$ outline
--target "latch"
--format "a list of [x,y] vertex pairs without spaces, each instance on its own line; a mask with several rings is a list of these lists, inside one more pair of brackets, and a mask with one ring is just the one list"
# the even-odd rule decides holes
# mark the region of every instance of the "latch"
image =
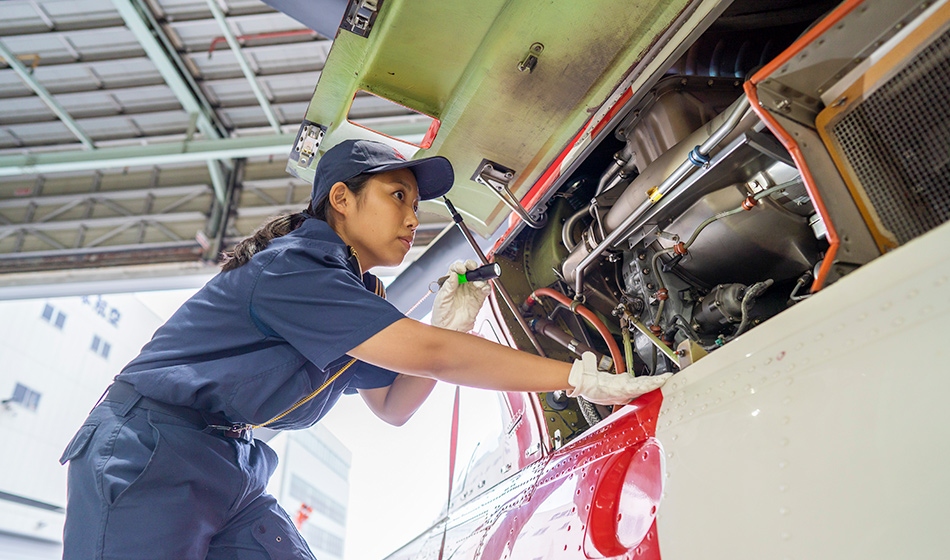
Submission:
[[368,37],[377,17],[382,4],[384,0],[350,0],[342,22],[340,27],[362,37]]
[[545,224],[545,215],[542,207],[535,208],[530,214],[522,205],[509,189],[509,185],[516,171],[484,158],[478,166],[471,179],[477,183],[487,186],[500,197],[502,201],[517,214],[529,226],[535,229],[540,229]]
[[537,64],[540,56],[544,49],[544,45],[535,41],[529,48],[528,52],[518,65],[518,71],[531,73]]
[[304,120],[301,125],[296,138],[293,149],[290,155],[290,160],[297,162],[297,166],[301,168],[307,168],[312,162],[319,146],[323,139],[326,131],[326,127],[316,123]]

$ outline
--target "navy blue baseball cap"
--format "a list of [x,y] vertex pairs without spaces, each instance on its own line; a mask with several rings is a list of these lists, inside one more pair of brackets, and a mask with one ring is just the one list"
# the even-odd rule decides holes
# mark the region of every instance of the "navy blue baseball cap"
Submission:
[[376,173],[407,168],[411,170],[415,176],[421,201],[438,197],[448,193],[454,182],[454,172],[450,162],[445,157],[437,156],[415,160],[408,160],[393,147],[384,143],[367,140],[346,140],[329,149],[320,159],[316,168],[310,202],[315,206],[327,196],[332,185],[338,182],[343,182],[365,173]]

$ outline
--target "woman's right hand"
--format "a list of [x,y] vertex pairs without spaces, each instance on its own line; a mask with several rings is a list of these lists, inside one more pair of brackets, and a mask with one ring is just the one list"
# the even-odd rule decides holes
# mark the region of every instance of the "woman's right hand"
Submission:
[[478,313],[491,289],[487,281],[477,281],[460,284],[457,276],[479,267],[478,263],[473,260],[457,261],[450,266],[448,278],[444,282],[436,294],[431,317],[431,325],[460,332],[468,332],[474,329],[475,320]]

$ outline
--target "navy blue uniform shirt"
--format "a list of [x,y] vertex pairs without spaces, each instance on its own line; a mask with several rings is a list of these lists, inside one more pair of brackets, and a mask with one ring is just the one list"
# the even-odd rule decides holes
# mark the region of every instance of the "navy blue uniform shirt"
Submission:
[[[117,377],[132,384],[144,396],[167,403],[223,414],[233,423],[259,424],[269,420],[312,392],[350,360],[346,353],[405,315],[383,299],[365,288],[358,271],[350,264],[348,247],[326,222],[308,218],[298,229],[274,240],[242,267],[216,275],[169,319]],[[268,427],[297,429],[311,426],[325,414],[343,392],[352,393],[357,389],[389,386],[398,374],[358,361],[313,400]]]

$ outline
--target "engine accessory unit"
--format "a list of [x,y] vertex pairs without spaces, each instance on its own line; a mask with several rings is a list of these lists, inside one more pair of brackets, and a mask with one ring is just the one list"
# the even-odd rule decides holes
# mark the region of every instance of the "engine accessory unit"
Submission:
[[693,315],[694,329],[701,333],[712,334],[718,334],[724,331],[724,327],[741,322],[742,316],[742,301],[745,295],[747,287],[742,284],[718,284],[699,302],[694,306]]

